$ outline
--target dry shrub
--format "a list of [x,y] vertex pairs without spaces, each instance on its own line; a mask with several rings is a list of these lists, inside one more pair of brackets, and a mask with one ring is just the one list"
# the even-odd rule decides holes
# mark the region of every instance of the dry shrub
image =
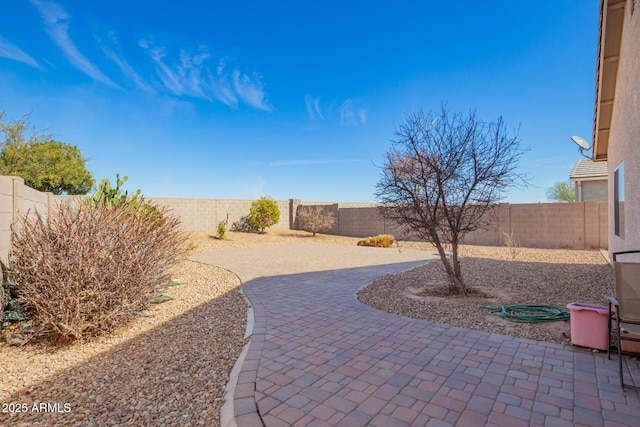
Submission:
[[62,342],[87,339],[113,329],[128,322],[148,305],[150,298],[158,286],[168,281],[166,269],[184,248],[184,235],[179,230],[179,219],[158,208],[162,215],[150,214],[149,208],[135,207],[126,210],[118,207],[90,207],[80,202],[72,205],[62,203],[51,209],[46,220],[37,214],[22,220],[22,230],[15,232],[12,241],[12,265],[11,278],[16,290],[17,301],[30,310],[36,323],[50,330]]
[[299,228],[305,231],[311,232],[314,237],[319,232],[321,233],[331,231],[335,225],[336,221],[335,214],[329,210],[330,207],[318,205],[312,206],[299,206],[298,209],[297,216],[299,223]]
[[520,242],[514,237],[513,232],[509,233],[504,232],[504,245],[508,248],[511,259],[515,261],[520,251]]
[[368,237],[362,240],[358,241],[357,246],[371,246],[376,247],[389,248],[393,247],[394,241],[394,236],[390,235],[380,235],[372,237]]

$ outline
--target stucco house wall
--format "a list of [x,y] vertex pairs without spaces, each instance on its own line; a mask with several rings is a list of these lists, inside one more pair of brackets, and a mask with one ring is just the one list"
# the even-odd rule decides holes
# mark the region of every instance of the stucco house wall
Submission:
[[[612,252],[628,250],[640,250],[640,192],[637,188],[640,181],[640,6],[637,1],[634,9],[632,1],[627,1],[625,5],[616,88],[613,108],[612,121],[609,133],[608,160],[609,181],[608,190],[610,195],[609,212],[609,236],[610,242],[609,247]],[[624,226],[623,237],[616,236],[614,230],[614,172],[624,161]]]

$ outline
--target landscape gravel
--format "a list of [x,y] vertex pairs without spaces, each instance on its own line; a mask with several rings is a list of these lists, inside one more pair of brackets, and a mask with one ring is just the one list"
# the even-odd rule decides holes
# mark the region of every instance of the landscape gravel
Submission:
[[[218,426],[223,392],[231,370],[246,341],[244,336],[248,306],[239,292],[240,282],[234,274],[219,268],[182,259],[170,271],[179,284],[166,289],[172,300],[152,306],[131,324],[106,336],[91,341],[58,348],[31,342],[21,347],[0,343],[0,411],[0,426],[100,426],[107,425]],[[587,251],[519,249],[516,259],[512,261],[509,248],[464,246],[463,270],[468,283],[488,294],[490,298],[466,297],[448,298],[429,296],[427,291],[445,284],[441,263],[435,261],[413,270],[380,279],[359,293],[361,301],[383,310],[407,316],[527,338],[567,343],[568,322],[530,325],[516,324],[491,316],[476,306],[522,303],[543,303],[563,306],[572,301],[603,304],[611,293],[611,269],[598,251]],[[272,230],[264,235],[228,232],[226,240],[216,239],[213,233],[190,233],[194,251],[200,252],[305,241],[324,243],[355,245],[359,239],[324,235],[313,237],[308,233],[286,230]],[[432,246],[422,243],[401,243],[399,247],[385,250],[419,249],[433,251]]]
[[[439,259],[409,271],[381,278],[359,292],[358,297],[361,302],[381,310],[409,317],[522,338],[565,344],[570,344],[570,324],[569,320],[544,323],[521,323],[490,315],[489,310],[480,306],[499,307],[505,305],[534,304],[558,306],[565,309],[569,303],[576,302],[606,306],[608,302],[607,298],[614,295],[612,269],[600,251],[469,246],[461,246],[461,266],[466,285],[481,293],[468,296],[438,296],[442,289],[447,287],[446,275],[442,263]],[[400,247],[434,251],[430,244],[410,242]]]

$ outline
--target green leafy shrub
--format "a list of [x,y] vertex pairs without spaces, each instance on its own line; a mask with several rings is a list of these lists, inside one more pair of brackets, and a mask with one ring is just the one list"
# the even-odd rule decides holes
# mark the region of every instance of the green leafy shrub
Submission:
[[390,235],[379,235],[372,237],[368,237],[362,240],[358,241],[357,246],[369,246],[376,247],[389,248],[393,247],[394,241],[394,236]]
[[166,220],[165,216],[156,205],[145,202],[143,198],[140,198],[141,202],[139,205],[137,210],[135,211],[137,216],[145,223],[149,226],[154,227],[162,227],[166,224]]
[[168,282],[166,269],[184,249],[185,236],[179,229],[179,219],[157,208],[165,222],[155,222],[152,227],[141,210],[144,202],[137,206],[129,205],[128,209],[100,204],[94,206],[80,202],[74,204],[61,203],[50,210],[46,221],[38,214],[23,219],[21,231],[15,231],[12,237],[11,267],[8,273],[10,282],[14,288],[17,303],[29,310],[34,323],[44,327],[56,335],[59,343],[87,339],[113,329],[130,321],[148,305],[158,286]]
[[260,197],[260,199],[253,201],[250,209],[250,213],[248,217],[249,222],[261,232],[259,233],[264,233],[265,228],[267,228],[278,223],[280,216],[280,212],[276,201],[267,196]]
[[217,235],[218,239],[223,240],[225,239],[227,229],[229,220],[229,213],[228,215],[227,213],[225,221],[220,221],[217,226]]

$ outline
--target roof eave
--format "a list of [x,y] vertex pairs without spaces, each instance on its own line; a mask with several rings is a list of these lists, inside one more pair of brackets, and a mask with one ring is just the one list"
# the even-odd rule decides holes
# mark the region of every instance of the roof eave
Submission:
[[597,161],[607,160],[609,133],[613,110],[616,83],[626,0],[601,0],[600,7],[599,37],[596,70],[596,87],[593,129],[593,143],[592,160]]

